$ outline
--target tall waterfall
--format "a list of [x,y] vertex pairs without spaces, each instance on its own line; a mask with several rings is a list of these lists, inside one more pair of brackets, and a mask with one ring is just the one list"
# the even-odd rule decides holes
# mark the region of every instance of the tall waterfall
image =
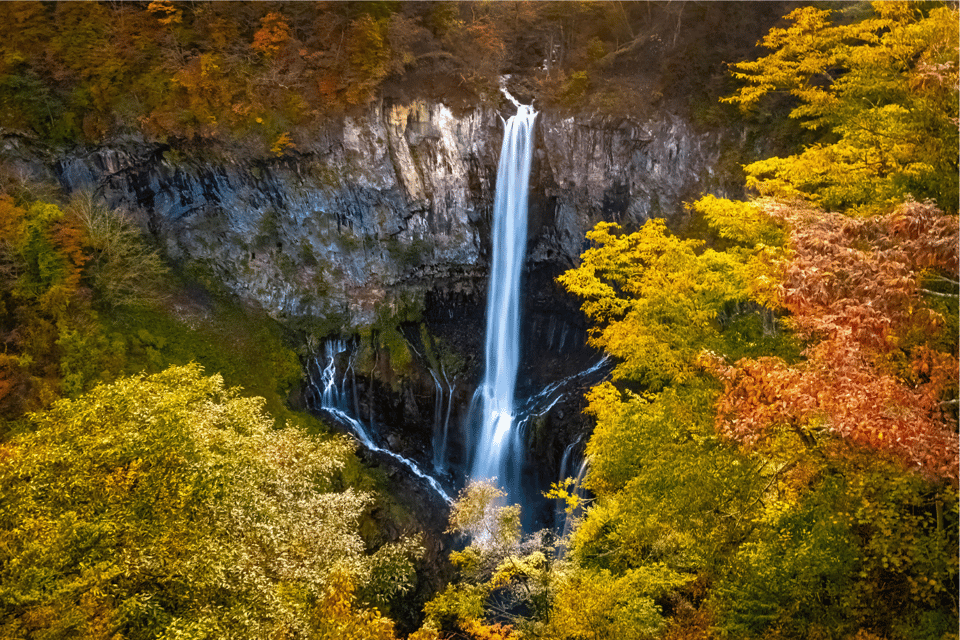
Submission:
[[518,112],[507,121],[498,167],[494,216],[492,266],[488,290],[484,380],[478,391],[481,414],[479,440],[475,449],[471,475],[474,480],[494,478],[515,498],[522,453],[520,440],[514,414],[514,399],[519,356],[520,305],[520,277],[526,249],[527,207],[530,169],[534,142],[534,123],[537,113],[529,106],[518,105]]

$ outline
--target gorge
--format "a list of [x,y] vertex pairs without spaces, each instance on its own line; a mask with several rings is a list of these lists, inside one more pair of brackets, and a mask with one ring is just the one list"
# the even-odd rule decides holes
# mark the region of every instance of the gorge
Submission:
[[955,640],[957,627],[960,316],[958,312],[958,11],[956,2],[477,2],[52,1],[0,2],[0,517],[0,638],[111,640],[588,640]]
[[[348,117],[283,159],[252,158],[228,147],[193,148],[187,143],[157,145],[134,139],[53,155],[15,135],[4,138],[4,155],[18,172],[58,182],[69,192],[90,191],[136,219],[162,242],[168,254],[215,284],[321,344],[362,335],[377,342],[350,384],[350,419],[364,421],[376,441],[437,474],[451,496],[471,472],[499,476],[501,471],[478,471],[471,460],[480,444],[465,430],[473,389],[480,387],[488,271],[492,263],[497,154],[505,133],[499,112],[485,107],[457,116],[443,104],[423,102],[375,105],[362,117]],[[593,368],[599,357],[585,345],[586,327],[575,303],[551,279],[578,259],[586,230],[604,218],[636,226],[652,216],[665,215],[682,225],[682,201],[705,189],[723,194],[729,187],[717,163],[731,132],[699,132],[679,116],[658,116],[644,123],[630,119],[561,117],[547,110],[531,125],[529,219],[517,248],[524,256],[513,265],[516,277],[522,269],[528,290],[520,301],[518,399],[528,398],[526,436],[534,445],[527,463],[525,489],[540,511],[527,514],[530,526],[551,524],[552,512],[540,495],[558,477],[563,449],[583,433],[577,398],[584,382],[578,375]],[[310,367],[315,385],[326,365]],[[559,404],[549,411],[536,398]],[[566,398],[554,387],[564,381]]]

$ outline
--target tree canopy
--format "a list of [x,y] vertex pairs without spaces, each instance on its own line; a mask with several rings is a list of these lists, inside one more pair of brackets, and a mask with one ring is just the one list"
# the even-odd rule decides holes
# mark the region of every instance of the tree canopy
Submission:
[[275,430],[259,399],[240,396],[217,376],[204,377],[197,366],[171,368],[159,374],[119,379],[72,400],[59,400],[49,410],[32,415],[29,431],[4,443],[0,474],[0,537],[3,637],[12,638],[48,636],[93,638],[266,637],[280,633],[289,637],[391,638],[392,624],[354,597],[367,588],[381,597],[408,587],[417,544],[412,540],[367,555],[357,522],[370,497],[352,490],[336,491],[332,480],[352,448],[343,438],[316,440],[293,428]]
[[589,392],[589,408],[598,422],[586,449],[591,468],[583,484],[595,494],[572,538],[572,559],[580,570],[605,571],[622,580],[638,569],[669,570],[688,578],[668,589],[673,616],[665,637],[810,638],[938,638],[955,631],[957,616],[958,355],[957,88],[957,9],[950,5],[889,2],[837,12],[802,6],[762,41],[772,54],[733,66],[744,87],[728,99],[750,109],[774,92],[789,92],[795,100],[792,116],[822,135],[820,142],[788,157],[763,160],[746,166],[747,186],[760,196],[743,203],[707,195],[690,205],[691,216],[707,223],[700,240],[673,236],[659,220],[632,232],[604,222],[590,232],[581,263],[558,280],[583,300],[583,311],[595,324],[590,341],[619,360],[612,379]]
[[872,208],[893,205],[909,195],[918,200],[933,199],[942,210],[956,214],[958,205],[958,36],[956,26],[960,18],[956,6],[906,2],[875,2],[870,16],[852,20],[843,15],[860,9],[851,4],[845,12],[804,6],[786,16],[790,26],[772,29],[761,44],[774,52],[757,60],[734,64],[735,76],[746,83],[736,94],[725,99],[750,109],[772,92],[788,92],[798,101],[790,114],[806,127],[827,133],[824,140],[786,158],[767,158],[746,166],[747,184],[765,194],[784,196],[800,195],[827,209]]

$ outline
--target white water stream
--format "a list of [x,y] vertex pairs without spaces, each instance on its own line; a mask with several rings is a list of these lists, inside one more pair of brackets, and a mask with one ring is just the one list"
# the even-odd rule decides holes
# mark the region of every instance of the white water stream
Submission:
[[534,124],[537,113],[530,106],[518,105],[518,112],[507,121],[499,162],[497,175],[492,246],[492,264],[488,289],[484,379],[476,394],[481,413],[479,438],[474,454],[471,475],[472,480],[497,478],[497,484],[505,487],[513,495],[518,484],[522,450],[514,413],[515,390],[519,356],[520,302],[520,278],[526,250],[529,178],[534,144]]
[[[387,449],[377,446],[368,432],[366,425],[352,416],[345,388],[348,374],[352,373],[352,362],[348,362],[346,369],[342,375],[337,374],[337,357],[349,351],[347,344],[342,340],[330,340],[324,344],[324,360],[322,364],[317,356],[315,363],[321,377],[318,385],[310,375],[310,383],[320,402],[320,409],[326,412],[348,427],[360,443],[369,450],[388,456],[405,467],[415,475],[423,480],[443,499],[449,504],[452,500],[435,478],[423,472],[416,463]],[[357,413],[355,406],[352,412]]]

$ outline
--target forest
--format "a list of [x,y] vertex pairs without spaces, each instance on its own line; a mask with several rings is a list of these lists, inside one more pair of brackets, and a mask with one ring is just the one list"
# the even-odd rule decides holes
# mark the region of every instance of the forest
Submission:
[[[0,639],[183,639],[638,640],[946,640],[958,637],[960,291],[958,9],[957,2],[186,2],[0,2],[0,522]],[[210,269],[171,252],[151,217],[109,206],[102,190],[79,191],[24,166],[55,166],[68,151],[120,144],[157,145],[173,165],[189,157],[255,157],[264,168],[309,160],[306,148],[340,122],[387,103],[441,102],[457,114],[485,108],[506,115],[505,76],[514,95],[545,113],[623,124],[665,111],[746,142],[721,157],[727,189],[700,189],[671,219],[592,219],[576,264],[563,265],[554,283],[581,310],[589,348],[610,357],[610,371],[583,399],[585,475],[555,481],[542,501],[560,505],[554,528],[531,531],[495,480],[443,479],[455,498],[443,514],[445,531],[420,531],[396,475],[304,398],[313,349],[337,318],[288,324],[236,294]],[[369,379],[396,393],[417,357],[469,370],[425,333],[429,309],[386,317],[356,334]],[[275,223],[247,253],[279,243]],[[414,266],[423,237],[395,253]]]

